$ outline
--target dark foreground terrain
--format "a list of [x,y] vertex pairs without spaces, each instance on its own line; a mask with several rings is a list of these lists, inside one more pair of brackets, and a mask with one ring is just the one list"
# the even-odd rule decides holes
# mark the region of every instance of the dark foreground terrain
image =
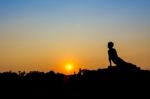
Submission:
[[145,97],[150,98],[150,71],[146,70],[142,70],[139,68],[135,66],[136,67],[124,66],[117,66],[113,67],[108,67],[107,69],[89,70],[80,70],[77,74],[71,75],[67,75],[56,73],[52,71],[46,73],[37,71],[34,71],[29,73],[21,72],[17,73],[11,72],[6,72],[0,73],[0,99],[13,98],[11,99],[20,98],[43,98],[41,99],[48,98],[62,98],[60,99],[69,98],[83,98],[87,97],[92,99],[93,98],[109,97],[114,98],[116,97],[121,98],[131,98],[139,97],[139,96],[144,98]]

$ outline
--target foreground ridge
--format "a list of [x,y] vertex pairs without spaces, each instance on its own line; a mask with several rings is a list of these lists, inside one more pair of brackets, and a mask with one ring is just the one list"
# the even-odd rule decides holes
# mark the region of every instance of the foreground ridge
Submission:
[[[145,95],[147,91],[144,88],[149,89],[150,77],[150,71],[148,70],[142,70],[138,67],[129,65],[130,66],[109,66],[108,68],[102,69],[92,70],[80,69],[78,73],[76,74],[70,75],[66,75],[58,73],[56,73],[52,71],[46,73],[37,71],[33,71],[28,73],[22,72],[16,73],[12,72],[8,72],[0,73],[0,79],[1,85],[0,83],[1,92],[0,92],[3,97],[3,94],[6,98],[8,96],[12,96],[16,97],[18,96],[33,97],[53,97],[51,96],[60,97],[58,96],[66,97],[70,96],[68,97],[93,96],[97,96],[95,97],[102,95],[115,92],[115,93],[117,92],[113,90],[117,90],[118,93],[121,92],[121,94],[126,93],[126,95],[139,95],[145,91]],[[132,91],[140,93],[138,94],[133,94]]]

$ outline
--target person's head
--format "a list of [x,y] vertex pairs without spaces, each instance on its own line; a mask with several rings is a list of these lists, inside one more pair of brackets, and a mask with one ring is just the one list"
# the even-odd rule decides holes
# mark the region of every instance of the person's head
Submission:
[[112,42],[108,42],[108,48],[111,49],[114,45],[114,43]]

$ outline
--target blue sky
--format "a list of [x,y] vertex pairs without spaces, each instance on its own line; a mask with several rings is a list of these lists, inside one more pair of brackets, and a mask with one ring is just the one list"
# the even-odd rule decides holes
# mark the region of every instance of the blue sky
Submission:
[[64,15],[73,14],[78,14],[78,16],[82,16],[90,15],[92,14],[96,16],[100,16],[101,14],[108,15],[122,15],[120,14],[126,15],[130,15],[134,14],[141,15],[145,14],[149,15],[149,7],[150,1],[148,0],[35,0],[2,0],[0,1],[1,11],[1,15],[7,18],[8,17],[17,17],[25,15],[23,16],[37,15],[42,16],[61,15],[66,14]]

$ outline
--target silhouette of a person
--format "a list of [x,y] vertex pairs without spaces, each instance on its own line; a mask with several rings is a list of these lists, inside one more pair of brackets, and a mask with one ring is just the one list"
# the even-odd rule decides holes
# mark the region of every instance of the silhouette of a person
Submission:
[[108,49],[109,60],[110,66],[112,66],[112,62],[118,66],[121,66],[126,64],[125,60],[124,62],[119,56],[118,58],[117,51],[113,48],[114,44],[113,42],[108,42],[108,46],[109,50]]

